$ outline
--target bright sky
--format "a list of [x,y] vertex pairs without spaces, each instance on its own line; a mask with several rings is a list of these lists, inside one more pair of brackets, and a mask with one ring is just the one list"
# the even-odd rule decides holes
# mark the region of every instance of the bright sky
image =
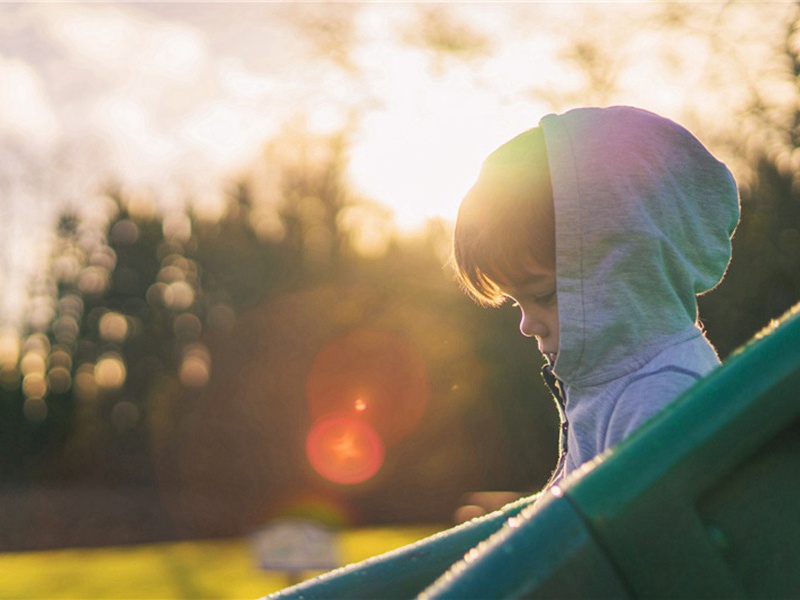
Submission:
[[24,284],[47,252],[46,235],[58,208],[68,204],[86,205],[101,182],[112,176],[132,187],[155,186],[164,202],[180,204],[187,195],[205,199],[219,195],[221,179],[250,161],[283,124],[302,115],[313,131],[334,131],[348,121],[354,124],[351,169],[352,184],[368,197],[390,206],[400,227],[410,229],[437,215],[452,220],[459,200],[476,176],[481,160],[500,143],[536,124],[544,114],[582,104],[634,103],[717,134],[730,132],[754,85],[775,99],[788,92],[775,75],[775,54],[792,11],[791,3],[654,2],[600,3],[205,3],[61,3],[0,3],[0,324],[18,322],[24,308]]

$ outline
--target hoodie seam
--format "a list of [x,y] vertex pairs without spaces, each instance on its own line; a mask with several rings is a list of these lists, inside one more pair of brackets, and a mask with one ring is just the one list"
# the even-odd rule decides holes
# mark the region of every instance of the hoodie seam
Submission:
[[[703,376],[696,371],[675,365],[665,365],[654,370],[632,376],[628,380],[616,396],[613,407],[608,413],[605,420],[603,445],[606,449],[612,446],[608,436],[612,433],[610,426],[611,420],[613,419],[621,398],[630,389],[632,385],[640,381],[653,377],[669,373],[678,374],[688,377],[695,381],[685,391],[692,388]],[[681,392],[659,408],[652,416],[640,422],[638,427],[665,409],[667,405],[673,402],[683,394]]]
[[621,391],[620,396],[634,383],[643,379],[669,372],[672,372],[685,375],[698,381],[703,377],[699,372],[675,365],[665,365],[654,370],[630,376],[630,377]]
[[[585,107],[542,118],[555,208],[556,260],[559,294],[560,349],[552,370],[566,385],[581,388],[608,382],[635,371],[659,352],[654,344],[668,345],[699,334],[681,332],[695,324],[697,317],[696,292],[728,264],[731,226],[738,210],[735,183],[723,166],[690,132],[670,120],[645,110],[628,107]],[[631,230],[647,234],[641,240]]]
[[660,354],[670,348],[703,336],[703,332],[693,325],[683,330],[673,334],[666,344],[662,341],[649,345],[641,355],[634,355],[620,368],[604,372],[601,377],[587,380],[580,380],[567,382],[570,386],[583,387],[590,387],[607,384],[613,381],[630,375],[636,371],[643,369]]
[[571,165],[571,170],[574,175],[575,196],[572,200],[577,218],[579,232],[578,236],[580,244],[579,261],[579,274],[578,283],[580,287],[579,292],[581,311],[581,319],[580,326],[581,330],[580,341],[580,346],[577,353],[577,357],[573,371],[579,373],[585,352],[586,336],[585,268],[584,260],[585,254],[585,239],[583,223],[583,216],[580,203],[581,195],[581,182],[578,172],[571,130],[561,123],[569,147],[569,157]]

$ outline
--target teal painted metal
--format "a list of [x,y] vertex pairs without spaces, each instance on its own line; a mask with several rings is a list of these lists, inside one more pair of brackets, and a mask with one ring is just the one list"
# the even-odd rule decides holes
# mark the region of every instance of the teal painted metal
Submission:
[[[541,501],[508,524],[473,554],[454,566],[422,595],[427,599],[584,597],[691,598],[800,597],[800,305],[772,326],[619,447],[592,462]],[[552,505],[570,506],[571,518],[560,525],[564,531],[581,530],[577,545],[557,532]],[[553,538],[538,545],[516,538],[543,538],[549,529]],[[498,561],[511,576],[496,577]],[[565,553],[578,557],[563,569]],[[596,550],[606,561],[597,561]],[[576,591],[575,576],[582,582]]]
[[451,565],[463,557],[466,552],[502,527],[508,520],[533,503],[536,497],[532,496],[509,504],[499,510],[392,552],[329,572],[318,577],[268,596],[272,600],[330,599],[367,600],[385,600],[413,598],[440,576]]
[[536,597],[565,599],[587,597],[587,590],[591,590],[591,598],[629,598],[629,594],[581,517],[568,502],[563,502],[551,495],[540,504],[527,508],[495,534],[473,549],[441,578],[421,594],[421,598],[448,598],[471,599]]
[[[336,587],[327,587],[324,575],[275,598],[461,598],[593,598],[660,597],[693,598],[800,597],[800,304],[655,418],[623,444],[588,464],[534,503],[532,498],[463,530],[457,528],[421,543],[427,554],[413,564],[414,546],[335,572]],[[358,592],[360,580],[369,584],[363,594]]]

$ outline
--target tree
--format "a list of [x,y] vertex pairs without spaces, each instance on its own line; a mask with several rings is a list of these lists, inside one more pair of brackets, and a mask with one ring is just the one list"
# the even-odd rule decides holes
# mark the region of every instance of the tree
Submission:
[[[757,134],[730,141],[739,153],[748,157],[750,166],[740,181],[741,203],[741,221],[734,238],[732,263],[729,271],[719,288],[701,300],[701,310],[710,334],[724,357],[748,340],[759,330],[800,300],[800,180],[792,166],[800,146],[800,113],[796,100],[783,110],[769,108],[758,87],[753,86],[750,106],[742,117],[743,122],[754,118],[759,124]],[[796,15],[787,25],[784,47],[784,78],[793,89],[795,99],[800,96],[800,45],[798,39],[800,18]]]

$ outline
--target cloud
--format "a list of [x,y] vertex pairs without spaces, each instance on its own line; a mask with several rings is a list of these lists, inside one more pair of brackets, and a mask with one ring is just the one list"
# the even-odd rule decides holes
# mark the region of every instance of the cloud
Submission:
[[195,29],[179,24],[159,21],[122,8],[104,7],[95,5],[85,6],[65,3],[61,4],[50,4],[40,7],[39,16],[51,39],[58,44],[74,59],[93,68],[116,74],[118,78],[132,80],[140,79],[143,83],[166,80],[184,84],[194,82],[200,74],[207,52],[206,44],[203,35]]
[[5,135],[11,135],[22,139],[33,138],[35,143],[50,145],[60,132],[59,123],[52,106],[46,95],[41,78],[31,66],[22,60],[0,57],[0,80],[3,84],[0,88],[0,132]]
[[[609,3],[579,7],[572,3],[448,4],[433,40],[457,47],[452,28],[472,34],[481,52],[430,52],[430,44],[408,43],[428,8],[409,3],[355,3],[322,11],[289,3],[62,3],[0,3],[0,184],[16,189],[17,201],[2,197],[16,223],[4,222],[0,250],[19,247],[69,198],[83,198],[102,177],[112,173],[125,183],[174,188],[190,184],[194,188],[171,196],[185,198],[198,190],[213,195],[221,175],[258,155],[257,148],[292,118],[303,117],[312,130],[332,130],[352,121],[354,141],[351,156],[356,183],[375,199],[396,206],[398,220],[453,213],[454,205],[488,151],[523,128],[534,125],[543,112],[593,102],[586,71],[567,58],[578,41],[603,50],[593,56],[614,59],[616,91],[607,95],[610,102],[642,104],[681,119],[684,111],[704,127],[729,130],[744,112],[753,88],[782,112],[794,110],[795,84],[777,75],[773,40],[780,39],[792,7],[778,3],[688,3],[677,10],[668,3]],[[0,259],[0,280],[6,267],[20,261]],[[599,60],[582,66],[604,68],[608,61]]]

